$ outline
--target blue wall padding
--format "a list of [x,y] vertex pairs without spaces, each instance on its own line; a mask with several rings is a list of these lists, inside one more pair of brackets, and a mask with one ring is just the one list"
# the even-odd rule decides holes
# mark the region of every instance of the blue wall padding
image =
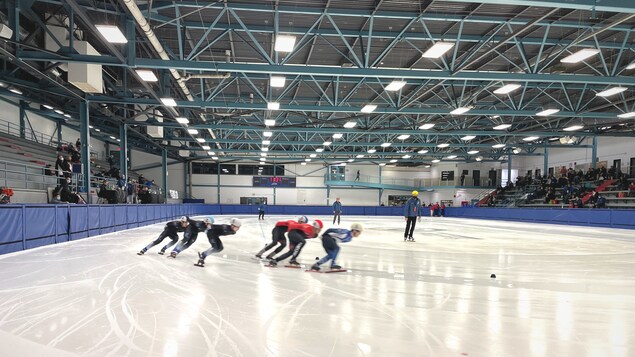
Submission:
[[516,221],[555,224],[620,228],[635,229],[635,210],[586,209],[539,208],[516,208],[512,209],[500,208],[452,207],[446,209],[446,216],[450,217]]
[[[0,237],[0,254],[8,253],[41,246],[137,227],[178,218],[183,215],[191,216],[212,215],[257,215],[257,206],[235,205],[175,204],[171,205],[157,204],[133,205],[72,205],[10,204],[0,206],[0,228],[3,233]],[[453,217],[577,225],[635,229],[635,210],[537,208],[533,209],[520,208],[514,209],[498,208],[448,207],[445,216]],[[313,219],[317,216],[332,216],[332,206],[298,206],[274,205],[266,207],[266,215],[285,215],[291,218],[303,215]],[[343,216],[359,215],[370,216],[400,216],[404,213],[402,207],[356,206],[344,206]],[[428,215],[428,209],[421,212]]]

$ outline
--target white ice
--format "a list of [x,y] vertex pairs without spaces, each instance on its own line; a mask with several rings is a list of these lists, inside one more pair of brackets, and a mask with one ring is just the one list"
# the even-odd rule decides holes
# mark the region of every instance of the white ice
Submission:
[[[254,217],[244,217],[244,226],[235,236],[223,237],[225,249],[220,255],[209,257],[204,268],[195,267],[196,253],[210,246],[204,236],[175,260],[158,255],[159,245],[142,257],[135,254],[162,231],[161,224],[0,256],[0,357],[114,356],[287,356],[291,357],[366,356],[635,356],[635,244],[632,231],[626,230],[427,217],[416,227],[416,243],[403,242],[403,217],[343,217],[343,228],[357,220],[366,226],[362,237],[342,246],[338,263],[350,270],[346,273],[320,274],[297,269],[265,267],[249,257],[270,240],[270,232],[276,220],[291,218],[278,216],[259,221]],[[325,254],[318,238],[308,242],[299,260],[308,264]],[[229,217],[216,217],[217,222],[227,221]],[[330,227],[329,217],[322,217]]]

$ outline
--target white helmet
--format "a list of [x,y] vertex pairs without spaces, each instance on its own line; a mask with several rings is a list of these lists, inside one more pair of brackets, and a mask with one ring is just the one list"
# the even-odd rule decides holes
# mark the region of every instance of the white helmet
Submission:
[[300,223],[307,223],[308,221],[308,217],[306,216],[300,216],[299,218],[298,216],[297,222]]
[[230,220],[230,224],[237,227],[241,227],[242,223],[243,222],[239,219],[237,218],[233,218]]
[[180,217],[179,221],[182,223],[186,223],[188,220],[189,219],[185,216],[181,216],[183,217]]
[[350,228],[351,230],[355,230],[360,232],[360,234],[363,230],[363,227],[361,223],[353,223]]

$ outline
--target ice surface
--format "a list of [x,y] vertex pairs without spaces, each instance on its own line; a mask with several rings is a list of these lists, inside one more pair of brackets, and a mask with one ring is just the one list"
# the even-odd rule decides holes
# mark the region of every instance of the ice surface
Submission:
[[[350,271],[336,274],[312,274],[296,269],[265,267],[249,257],[270,241],[270,232],[276,220],[294,218],[277,216],[259,222],[255,217],[244,217],[244,225],[236,235],[222,238],[226,250],[207,259],[205,268],[195,267],[196,253],[210,247],[205,236],[200,234],[197,242],[174,260],[158,255],[161,244],[140,257],[135,254],[161,232],[162,224],[0,256],[0,357],[131,356],[472,356],[635,356],[635,243],[632,230],[625,230],[444,218],[424,218],[415,231],[416,244],[402,241],[405,223],[401,217],[343,217],[342,228],[357,220],[365,225],[364,235],[342,246],[338,263]],[[309,265],[325,254],[318,239],[310,240],[298,260]],[[217,222],[226,222],[230,217],[216,217]],[[329,217],[309,217],[322,218],[329,228]]]

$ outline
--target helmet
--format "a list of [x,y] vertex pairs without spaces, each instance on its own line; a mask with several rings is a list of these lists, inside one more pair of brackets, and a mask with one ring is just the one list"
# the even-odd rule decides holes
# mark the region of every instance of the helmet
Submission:
[[242,223],[243,222],[239,219],[237,218],[233,218],[230,220],[230,224],[237,227],[241,227]]
[[179,221],[182,223],[186,223],[188,220],[189,219],[185,216],[181,216],[183,217],[180,217]]
[[313,227],[321,229],[323,228],[323,225],[322,221],[318,219],[318,220],[313,221],[312,224]]
[[212,216],[208,216],[203,219],[203,222],[206,224],[213,224],[214,222],[214,218]]
[[361,223],[355,223],[351,224],[351,230],[355,230],[361,232],[363,231],[363,228]]
[[297,222],[300,223],[307,223],[308,221],[308,217],[306,216],[300,216],[299,218],[298,216]]
[[412,190],[412,196],[418,196],[419,192],[418,194],[418,191],[414,190],[413,192]]

